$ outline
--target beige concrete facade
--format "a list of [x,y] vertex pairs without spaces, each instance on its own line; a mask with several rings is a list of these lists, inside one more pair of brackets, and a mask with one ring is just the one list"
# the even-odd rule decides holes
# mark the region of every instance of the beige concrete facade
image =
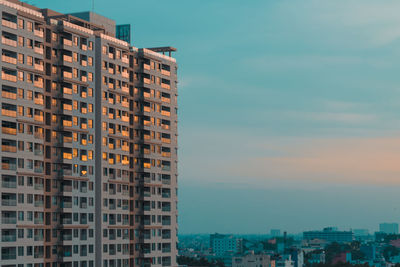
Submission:
[[[171,52],[173,48],[138,49],[114,37],[113,20],[91,13],[78,13],[74,16],[38,8],[16,1],[0,0],[1,18],[1,104],[1,184],[0,188],[1,200],[0,210],[1,216],[1,266],[16,267],[101,266],[105,267],[134,266],[176,266],[177,241],[177,66],[174,58],[160,53]],[[98,25],[105,24],[106,29]]]

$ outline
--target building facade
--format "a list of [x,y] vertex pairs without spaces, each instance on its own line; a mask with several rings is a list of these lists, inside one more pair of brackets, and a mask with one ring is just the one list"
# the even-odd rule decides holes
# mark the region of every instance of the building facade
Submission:
[[264,254],[256,254],[252,252],[245,255],[238,257],[233,257],[232,260],[232,267],[270,267],[270,255]]
[[29,267],[88,266],[176,266],[177,244],[177,67],[175,59],[170,56],[175,49],[170,47],[146,49],[139,49],[115,37],[115,21],[93,13],[62,14],[48,9],[40,9],[15,0],[0,0],[2,22],[0,26],[2,58],[1,97],[1,205],[1,266]]
[[210,243],[211,253],[215,254],[216,257],[227,255],[232,255],[236,254],[244,252],[243,251],[243,239],[239,238],[236,238],[232,235],[225,235],[216,233],[210,235]]
[[386,234],[398,234],[399,232],[399,227],[398,223],[381,223],[379,226],[379,231]]
[[329,228],[325,228],[321,231],[309,231],[303,232],[303,238],[306,240],[313,240],[315,239],[324,240],[328,242],[337,242],[341,243],[352,242],[354,239],[354,235],[352,231],[338,231],[337,228],[327,227]]

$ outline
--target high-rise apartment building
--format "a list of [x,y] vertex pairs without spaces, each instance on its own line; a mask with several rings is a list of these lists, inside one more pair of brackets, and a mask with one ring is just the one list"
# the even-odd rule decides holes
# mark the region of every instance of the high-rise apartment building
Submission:
[[90,12],[63,14],[47,9],[40,9],[15,0],[0,0],[1,18],[1,133],[1,174],[0,195],[1,266],[30,267],[77,267],[176,266],[177,244],[177,65],[170,53],[176,50],[171,47],[139,49],[115,37],[115,21]]
[[386,234],[398,234],[399,232],[399,227],[398,223],[381,223],[379,226],[379,231]]

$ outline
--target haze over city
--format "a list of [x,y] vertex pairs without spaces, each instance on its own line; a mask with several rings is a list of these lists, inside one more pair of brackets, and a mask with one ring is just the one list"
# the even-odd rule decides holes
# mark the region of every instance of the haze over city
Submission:
[[[180,50],[175,56],[180,64],[179,73],[180,116],[179,201],[180,233],[214,232],[263,233],[277,227],[293,232],[333,225],[346,228],[368,228],[374,231],[380,221],[399,221],[400,211],[397,207],[400,165],[397,161],[400,144],[399,133],[398,104],[400,97],[398,67],[400,18],[397,11],[400,7],[398,1],[250,1],[243,5],[242,1],[221,0],[185,1],[113,1],[114,8],[109,8],[109,2],[96,0],[95,12],[115,18],[118,23],[133,23],[133,43],[137,46],[172,44]],[[42,0],[33,3],[65,12],[90,10],[92,3],[73,0],[67,2]],[[130,13],[132,9],[145,9],[151,7],[151,17],[145,12]],[[140,25],[145,21],[146,27]]]

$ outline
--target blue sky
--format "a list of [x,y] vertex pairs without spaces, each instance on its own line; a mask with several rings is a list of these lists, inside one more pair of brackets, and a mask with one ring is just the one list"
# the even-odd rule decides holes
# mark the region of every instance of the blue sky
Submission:
[[[329,1],[307,0],[254,0],[250,1],[226,0],[156,0],[136,1],[116,0],[112,1],[96,0],[95,11],[120,23],[130,23],[133,27],[134,46],[141,47],[171,45],[178,48],[176,55],[180,68],[179,98],[180,106],[179,132],[180,142],[179,212],[181,233],[233,232],[240,233],[265,233],[274,228],[295,232],[335,225],[344,228],[365,228],[376,230],[379,223],[385,221],[400,221],[399,199],[400,167],[398,163],[400,147],[400,121],[399,117],[400,89],[400,28],[400,1],[344,0]],[[91,1],[33,0],[33,4],[63,12],[74,12],[91,9]]]

